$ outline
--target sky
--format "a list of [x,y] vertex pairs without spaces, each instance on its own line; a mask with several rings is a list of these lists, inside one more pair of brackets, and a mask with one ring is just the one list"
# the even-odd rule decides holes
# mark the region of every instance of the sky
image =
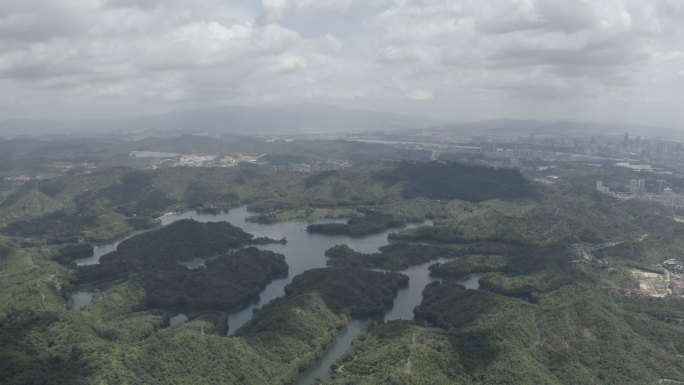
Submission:
[[657,124],[684,128],[684,0],[200,0],[1,0],[0,5],[0,118],[78,118],[128,115],[216,105],[268,105],[313,103],[432,116],[457,121],[500,118],[603,121]]

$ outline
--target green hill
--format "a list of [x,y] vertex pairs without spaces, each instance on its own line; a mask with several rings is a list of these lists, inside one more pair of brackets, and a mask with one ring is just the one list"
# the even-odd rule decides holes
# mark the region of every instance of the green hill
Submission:
[[110,280],[127,276],[131,274],[156,269],[162,266],[170,264],[175,265],[182,261],[187,261],[197,258],[207,258],[226,253],[232,249],[248,245],[252,240],[254,236],[226,222],[202,223],[191,220],[180,220],[162,228],[135,236],[122,242],[117,246],[117,250],[101,257],[98,265],[83,266],[78,269],[81,281],[86,282],[104,280]]
[[465,165],[457,163],[435,162],[428,163],[412,162],[401,162],[394,169],[380,171],[373,176],[382,181],[388,186],[398,184],[402,185],[402,196],[407,199],[419,197],[444,200],[460,200],[478,202],[493,199],[513,199],[534,196],[535,190],[534,186],[517,171],[506,169],[497,169],[479,166]]

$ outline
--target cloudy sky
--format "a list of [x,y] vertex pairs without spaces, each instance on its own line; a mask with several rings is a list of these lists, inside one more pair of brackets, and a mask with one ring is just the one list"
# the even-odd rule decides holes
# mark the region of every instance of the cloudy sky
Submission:
[[595,120],[684,125],[684,0],[217,0],[1,0],[0,13],[0,119],[23,117],[47,118],[130,114],[220,104],[255,105],[289,103],[323,103],[341,106],[439,116],[459,121],[502,117]]

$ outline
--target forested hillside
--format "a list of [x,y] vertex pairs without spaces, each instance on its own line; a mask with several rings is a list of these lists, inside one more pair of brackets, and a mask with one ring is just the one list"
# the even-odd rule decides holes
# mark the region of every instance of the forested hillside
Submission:
[[[684,250],[684,226],[659,205],[634,201],[620,202],[579,186],[535,184],[519,173],[457,164],[382,162],[342,171],[314,173],[278,172],[252,167],[229,169],[176,168],[145,171],[119,168],[29,183],[9,194],[0,204],[0,382],[10,384],[40,383],[88,384],[115,383],[186,384],[195,383],[290,384],[333,344],[336,334],[355,317],[374,317],[336,366],[329,384],[596,384],[656,384],[662,379],[684,380],[684,365],[679,356],[684,346],[682,301],[678,296],[659,299],[642,296],[632,271],[681,254]],[[268,226],[279,221],[347,218],[344,223],[309,226],[310,237],[365,237],[394,228],[390,244],[374,252],[361,252],[341,243],[325,251],[328,267],[309,270],[293,278],[282,296],[261,307],[234,336],[227,336],[227,321],[234,310],[249,306],[265,286],[289,273],[284,255],[262,249],[275,240],[259,239],[232,224],[182,220],[161,228],[157,218],[167,211],[228,209],[245,204],[253,210],[253,219]],[[401,271],[431,262],[430,273],[445,280],[426,287],[414,321],[382,322],[382,317],[412,280],[406,275],[376,270]],[[74,261],[92,253],[94,241],[115,239],[136,229],[149,231],[119,243],[117,251],[101,257],[100,265],[76,267]],[[478,273],[480,291],[467,290],[451,281]],[[581,259],[573,245],[579,242],[608,245]],[[71,295],[80,290],[92,291],[92,301],[76,311]],[[169,325],[171,317],[185,312],[189,322]],[[204,264],[192,269],[179,264],[202,257]],[[427,221],[428,225],[403,230],[400,226]]]

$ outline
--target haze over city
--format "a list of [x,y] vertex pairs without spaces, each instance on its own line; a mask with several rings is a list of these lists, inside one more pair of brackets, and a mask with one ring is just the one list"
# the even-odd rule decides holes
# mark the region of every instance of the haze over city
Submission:
[[623,0],[592,1],[566,0],[467,1],[428,0],[262,0],[213,1],[109,0],[3,0],[0,9],[0,119],[75,119],[124,116],[185,110],[208,106],[264,106],[319,103],[342,107],[427,116],[448,121],[462,121],[501,118],[618,122],[681,127],[684,115],[680,106],[684,87],[684,4],[676,0],[649,1]]

